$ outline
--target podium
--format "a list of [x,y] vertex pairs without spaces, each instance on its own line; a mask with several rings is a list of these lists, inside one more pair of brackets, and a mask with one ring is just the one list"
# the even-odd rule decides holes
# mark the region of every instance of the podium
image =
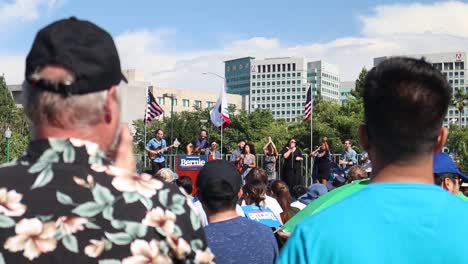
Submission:
[[196,194],[196,182],[198,178],[198,175],[203,166],[208,162],[208,157],[205,155],[178,155],[176,158],[176,172],[179,177],[183,176],[187,176],[191,178],[193,187],[191,196]]

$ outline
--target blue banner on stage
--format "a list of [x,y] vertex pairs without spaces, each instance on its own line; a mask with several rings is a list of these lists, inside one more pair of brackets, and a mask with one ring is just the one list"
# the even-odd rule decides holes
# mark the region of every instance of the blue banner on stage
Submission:
[[190,171],[196,171],[201,170],[202,167],[206,164],[207,160],[207,156],[205,155],[179,155],[178,158],[178,170],[185,171],[189,170]]
[[281,224],[272,211],[268,208],[263,207],[259,207],[255,205],[249,205],[245,206],[242,206],[242,210],[244,211],[245,215],[248,219],[253,220],[270,227],[277,227],[281,226]]

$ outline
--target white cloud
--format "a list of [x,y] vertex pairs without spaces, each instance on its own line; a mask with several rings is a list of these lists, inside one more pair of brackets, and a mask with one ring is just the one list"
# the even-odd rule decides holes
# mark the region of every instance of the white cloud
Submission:
[[55,7],[59,4],[60,0],[14,0],[16,1],[0,3],[0,30],[7,28],[10,25],[14,25],[20,22],[29,22],[38,19],[40,15],[41,7],[46,6],[49,10]]
[[457,1],[451,1],[449,2],[442,2],[431,4],[422,4],[418,3],[407,5],[390,5],[375,7],[375,15],[360,17],[363,24],[363,28],[362,32],[366,35],[371,36],[375,36],[407,33],[414,34],[427,33],[458,36],[468,37],[468,4]]
[[[344,36],[328,42],[308,43],[297,45],[284,45],[279,38],[271,38],[257,37],[226,42],[224,46],[216,49],[188,51],[177,50],[174,45],[177,41],[177,32],[172,29],[130,31],[115,37],[116,43],[121,57],[122,67],[127,68],[136,68],[146,71],[147,79],[160,86],[200,89],[218,89],[222,82],[217,77],[201,75],[205,72],[213,72],[224,75],[224,61],[238,57],[251,56],[258,58],[291,56],[304,57],[309,61],[322,59],[339,66],[342,80],[354,80],[363,66],[372,67],[372,58],[381,56],[429,53],[468,50],[468,19],[462,14],[468,14],[468,4],[460,2],[445,2],[425,5],[418,4],[377,6],[372,14],[358,17],[362,24],[361,36]],[[10,79],[10,73],[16,69],[4,68],[3,62],[0,66],[0,73],[5,70],[8,82],[20,82],[21,78],[15,79],[20,75],[12,73]]]

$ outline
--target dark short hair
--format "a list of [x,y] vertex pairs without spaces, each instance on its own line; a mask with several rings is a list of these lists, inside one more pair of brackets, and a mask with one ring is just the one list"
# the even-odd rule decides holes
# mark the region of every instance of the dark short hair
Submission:
[[156,134],[160,131],[163,131],[163,129],[159,128],[155,130],[155,134]]
[[375,150],[380,159],[386,162],[401,162],[422,154],[430,154],[441,127],[451,99],[451,88],[446,79],[441,73],[423,59],[416,59],[401,57],[394,57],[382,62],[368,73],[364,86],[364,103],[365,121],[369,142],[375,146]]
[[445,178],[449,178],[450,179],[454,182],[457,177],[460,177],[456,174],[448,173],[434,173],[434,180],[436,185],[440,186]]
[[202,129],[201,128],[200,133],[203,132],[205,132],[208,136],[208,131],[206,129]]
[[192,179],[188,176],[180,176],[176,181],[177,186],[178,186],[182,188],[186,191],[187,194],[191,194],[193,189],[192,183]]
[[307,188],[301,185],[294,185],[290,192],[292,196],[296,199],[297,199],[301,196],[307,193]]
[[346,144],[347,140],[350,144],[351,145],[353,145],[353,143],[351,139],[347,139],[344,141]]

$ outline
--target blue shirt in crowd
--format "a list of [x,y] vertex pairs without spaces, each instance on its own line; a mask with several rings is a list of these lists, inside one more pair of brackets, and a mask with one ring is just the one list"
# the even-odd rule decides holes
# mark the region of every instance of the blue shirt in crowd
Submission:
[[347,162],[353,162],[354,165],[358,164],[357,163],[357,155],[356,151],[351,148],[349,150],[345,150],[343,154],[343,160],[345,160]]
[[403,183],[378,183],[370,185],[339,202],[308,218],[298,225],[282,251],[279,263],[321,263],[334,264],[343,263],[352,264],[357,263],[362,264],[373,263],[424,264],[449,263],[453,264],[468,263],[465,247],[468,230],[465,226],[468,222],[468,204],[454,195],[435,185],[427,184]]
[[216,257],[216,263],[242,263],[271,264],[275,263],[278,255],[278,247],[275,238],[271,229],[266,226],[254,221],[241,217],[214,223],[209,223],[205,228],[208,245]]
[[[159,141],[155,138],[153,138],[147,143],[146,148],[147,148],[151,150],[155,150],[160,148],[164,148],[166,147],[166,143],[165,139],[161,139],[161,141]],[[163,153],[159,154],[161,155],[157,155],[153,162],[157,162],[160,163],[165,161],[165,159]]]

